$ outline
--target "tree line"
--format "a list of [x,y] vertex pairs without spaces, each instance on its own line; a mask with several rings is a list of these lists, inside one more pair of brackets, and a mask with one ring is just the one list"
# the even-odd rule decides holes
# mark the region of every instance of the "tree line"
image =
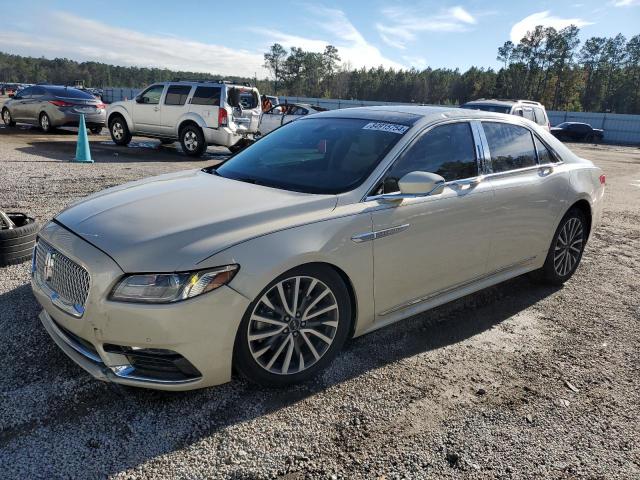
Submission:
[[541,101],[549,110],[590,111],[640,114],[640,34],[627,40],[622,34],[610,38],[593,36],[581,44],[578,27],[572,26],[560,30],[539,26],[526,34],[517,44],[508,41],[497,50],[497,59],[502,63],[499,69],[472,67],[462,73],[459,69],[437,68],[416,69],[368,68],[355,69],[341,61],[338,49],[330,44],[323,52],[313,52],[294,47],[288,50],[275,43],[264,56],[264,65],[270,73],[270,78],[260,80],[248,78],[154,68],[116,66],[98,62],[80,62],[57,58],[52,60],[0,53],[0,83],[6,82],[72,84],[77,80],[83,80],[86,86],[98,87],[107,86],[140,88],[154,82],[181,79],[211,79],[224,78],[235,82],[256,84],[261,92],[281,95],[456,105],[477,98],[521,98]]
[[538,26],[523,37],[518,44],[508,41],[498,49],[497,59],[502,63],[501,69],[471,67],[463,73],[456,69],[437,68],[398,70],[383,67],[354,69],[340,63],[339,51],[334,47],[328,45],[323,53],[306,52],[298,48],[288,50],[275,43],[264,56],[265,66],[271,74],[272,86],[279,94],[350,99],[457,105],[478,98],[517,98],[541,101],[549,110],[593,111],[597,112],[640,113],[640,34],[627,40],[621,33],[611,38],[593,37],[580,44],[578,27],[572,26],[559,30]]

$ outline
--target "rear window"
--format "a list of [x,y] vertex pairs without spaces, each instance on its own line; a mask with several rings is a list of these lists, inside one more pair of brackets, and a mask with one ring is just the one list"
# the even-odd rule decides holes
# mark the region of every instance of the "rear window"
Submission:
[[248,109],[252,109],[258,107],[258,95],[253,92],[240,93],[240,103],[243,108]]
[[523,111],[523,117],[531,121],[536,121],[534,115],[533,109],[531,108],[524,108]]
[[81,90],[75,88],[65,87],[46,87],[47,90],[53,95],[57,97],[64,98],[87,99],[95,100],[94,96],[88,93]]
[[466,104],[461,106],[461,108],[468,109],[472,109],[491,112],[499,113],[503,113],[507,114],[510,113],[511,107],[509,106],[490,105],[480,104]]
[[201,105],[216,106],[220,106],[221,87],[206,87],[200,86],[197,87],[192,100],[192,105]]
[[185,85],[172,85],[168,88],[165,100],[165,105],[176,105],[180,106],[184,105],[191,90],[191,86]]
[[530,131],[522,127],[505,123],[483,122],[484,130],[490,152],[493,172],[501,172],[533,166],[537,165],[536,158],[536,151]]
[[533,108],[535,115],[535,120],[538,125],[546,126],[547,124],[547,119],[545,113],[541,108],[537,107],[533,107]]

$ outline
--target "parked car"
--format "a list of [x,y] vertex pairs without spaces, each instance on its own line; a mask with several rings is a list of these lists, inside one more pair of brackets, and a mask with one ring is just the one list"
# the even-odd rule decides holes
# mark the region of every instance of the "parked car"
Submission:
[[13,126],[17,123],[25,123],[35,125],[39,125],[44,132],[49,132],[57,127],[79,125],[80,115],[84,115],[86,124],[92,133],[99,133],[105,124],[106,114],[106,107],[102,102],[86,92],[71,87],[48,85],[34,85],[26,88],[16,93],[13,98],[5,102],[2,109],[2,118],[6,126]]
[[600,168],[574,154],[547,131],[518,117],[454,108],[393,106],[344,109],[315,114],[283,126],[218,166],[163,175],[102,191],[62,211],[40,231],[33,268],[32,289],[44,310],[39,316],[45,328],[67,355],[97,378],[127,385],[170,390],[185,390],[229,382],[233,367],[250,380],[267,385],[288,385],[313,377],[333,360],[348,337],[358,336],[529,271],[537,280],[560,285],[571,277],[580,263],[584,245],[601,218],[605,179]]
[[261,112],[260,95],[256,88],[232,84],[225,82],[201,82],[182,81],[158,83],[150,86],[132,100],[121,101],[110,104],[107,113],[109,129],[114,142],[119,145],[128,145],[133,135],[157,138],[166,144],[180,141],[183,151],[189,156],[201,156],[205,152],[208,145],[219,145],[233,148],[237,145],[241,145],[248,139],[252,139],[258,128]]
[[547,130],[550,130],[550,124],[545,107],[541,103],[529,100],[509,100],[487,99],[480,99],[474,101],[468,102],[460,106],[460,108],[481,110],[484,111],[508,114],[520,116],[536,123]]
[[315,113],[326,110],[326,109],[308,104],[280,104],[273,107],[269,110],[263,113],[260,122],[259,131],[261,135],[266,134],[285,124],[301,118],[306,115]]
[[563,122],[551,128],[551,133],[560,140],[567,141],[601,142],[604,137],[604,131],[601,129],[594,129],[590,124],[577,122]]

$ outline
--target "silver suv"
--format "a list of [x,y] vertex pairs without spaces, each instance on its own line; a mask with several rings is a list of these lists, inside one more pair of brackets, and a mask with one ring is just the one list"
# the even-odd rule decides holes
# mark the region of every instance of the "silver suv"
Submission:
[[459,108],[471,109],[516,115],[523,117],[536,123],[550,132],[550,123],[544,105],[538,102],[529,100],[517,100],[487,99],[484,98],[462,104]]
[[246,143],[251,142],[258,129],[261,113],[260,94],[256,88],[244,85],[235,85],[225,81],[179,81],[152,84],[132,100],[119,101],[109,105],[107,112],[107,122],[112,139],[117,145],[126,145],[130,142],[132,135],[137,135],[157,138],[166,144],[180,141],[183,151],[189,156],[201,156],[205,152],[208,145],[220,145],[235,150],[243,147]]

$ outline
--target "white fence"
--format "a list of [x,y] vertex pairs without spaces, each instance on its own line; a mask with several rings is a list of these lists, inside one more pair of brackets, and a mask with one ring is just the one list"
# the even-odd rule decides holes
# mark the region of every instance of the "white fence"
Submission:
[[[582,112],[547,111],[552,126],[567,121],[574,121],[588,123],[594,127],[603,129],[605,143],[640,144],[640,115],[634,115],[603,113]],[[416,105],[407,103],[374,101],[350,100],[286,96],[278,97],[282,103],[306,103],[319,106],[330,110],[363,106],[390,105]],[[125,99],[133,99],[141,89],[121,88],[106,87],[104,91],[103,100],[108,103]]]

